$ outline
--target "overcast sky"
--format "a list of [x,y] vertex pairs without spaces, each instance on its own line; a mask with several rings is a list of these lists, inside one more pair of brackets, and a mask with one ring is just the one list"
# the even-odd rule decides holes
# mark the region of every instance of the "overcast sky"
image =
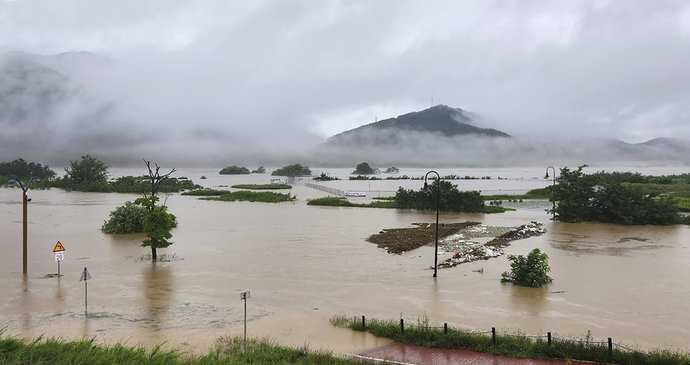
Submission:
[[533,134],[558,137],[599,136],[639,142],[656,137],[690,138],[690,2],[683,0],[555,1],[453,1],[355,0],[272,1],[76,0],[0,0],[0,52],[15,51],[49,54],[71,51],[86,51],[106,55],[119,67],[105,79],[96,78],[105,93],[112,93],[131,107],[130,114],[146,115],[152,123],[200,127],[197,131],[253,127],[263,134],[292,125],[326,137],[363,124],[439,104],[466,109],[487,118],[480,122],[518,136]]

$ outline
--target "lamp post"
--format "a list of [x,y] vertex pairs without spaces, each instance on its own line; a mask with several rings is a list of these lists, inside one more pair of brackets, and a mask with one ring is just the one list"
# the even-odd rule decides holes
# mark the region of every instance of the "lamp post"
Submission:
[[15,177],[10,180],[18,184],[22,190],[23,194],[22,200],[23,204],[23,274],[26,275],[28,271],[28,228],[27,224],[28,218],[28,203],[30,200],[27,195],[27,191],[29,190],[31,184],[34,180],[34,176],[31,176],[25,186],[19,178],[20,177]]
[[435,238],[434,264],[434,270],[433,277],[437,277],[437,268],[438,248],[439,226],[439,221],[440,199],[440,176],[437,172],[432,170],[426,173],[424,179],[424,190],[428,192],[428,185],[427,180],[430,173],[436,174],[436,180],[437,184],[436,191],[436,215]]
[[555,168],[552,166],[548,166],[546,169],[546,173],[544,177],[545,179],[549,179],[549,170],[550,168],[553,172],[552,178],[553,180],[552,187],[551,191],[553,207],[552,205],[552,220],[555,220],[555,199],[554,194],[555,194],[556,174]]

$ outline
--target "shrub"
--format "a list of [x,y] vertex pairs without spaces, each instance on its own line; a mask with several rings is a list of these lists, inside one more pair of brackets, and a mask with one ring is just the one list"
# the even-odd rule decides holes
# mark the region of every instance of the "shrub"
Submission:
[[550,268],[548,262],[548,255],[535,248],[525,257],[521,255],[508,255],[508,259],[511,263],[511,272],[503,272],[501,282],[510,282],[519,286],[532,287],[540,287],[553,281],[548,275]]
[[143,223],[146,212],[145,208],[129,201],[128,201],[122,206],[117,207],[114,211],[110,212],[110,218],[106,221],[104,223],[101,229],[104,233],[111,234],[117,234],[140,233],[144,231]]

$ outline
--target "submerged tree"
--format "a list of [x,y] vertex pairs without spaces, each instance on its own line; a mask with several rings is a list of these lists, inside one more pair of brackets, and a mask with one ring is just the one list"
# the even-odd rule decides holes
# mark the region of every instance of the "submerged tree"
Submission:
[[508,255],[508,259],[511,263],[511,271],[502,273],[501,282],[510,282],[517,285],[527,287],[533,287],[537,288],[552,282],[552,278],[547,275],[550,271],[550,267],[548,263],[548,255],[535,248],[526,257],[522,255]]
[[168,173],[161,175],[159,166],[154,163],[155,169],[151,167],[151,162],[144,160],[148,170],[148,177],[150,184],[150,192],[144,192],[143,197],[136,200],[135,203],[141,205],[147,210],[143,220],[143,229],[147,236],[141,245],[145,247],[151,247],[152,262],[157,262],[157,248],[164,248],[170,246],[173,242],[169,241],[172,236],[171,231],[177,224],[175,216],[167,211],[165,204],[158,205],[159,199],[156,195],[160,187],[161,183],[177,170],[174,168]]

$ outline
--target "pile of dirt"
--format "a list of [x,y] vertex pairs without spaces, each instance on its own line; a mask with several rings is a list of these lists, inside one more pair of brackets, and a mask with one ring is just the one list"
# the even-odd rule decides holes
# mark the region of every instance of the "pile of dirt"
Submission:
[[528,238],[534,236],[538,236],[546,232],[546,230],[543,223],[533,221],[529,223],[524,225],[523,225],[500,236],[486,243],[486,246],[489,246],[498,248],[505,247],[509,246],[511,241]]
[[[436,224],[412,223],[417,227],[409,228],[385,229],[380,232],[369,237],[367,241],[377,244],[378,247],[385,249],[390,253],[399,254],[426,245],[435,241]],[[439,240],[452,235],[465,228],[481,224],[477,222],[463,222],[459,223],[445,223],[439,224]]]

